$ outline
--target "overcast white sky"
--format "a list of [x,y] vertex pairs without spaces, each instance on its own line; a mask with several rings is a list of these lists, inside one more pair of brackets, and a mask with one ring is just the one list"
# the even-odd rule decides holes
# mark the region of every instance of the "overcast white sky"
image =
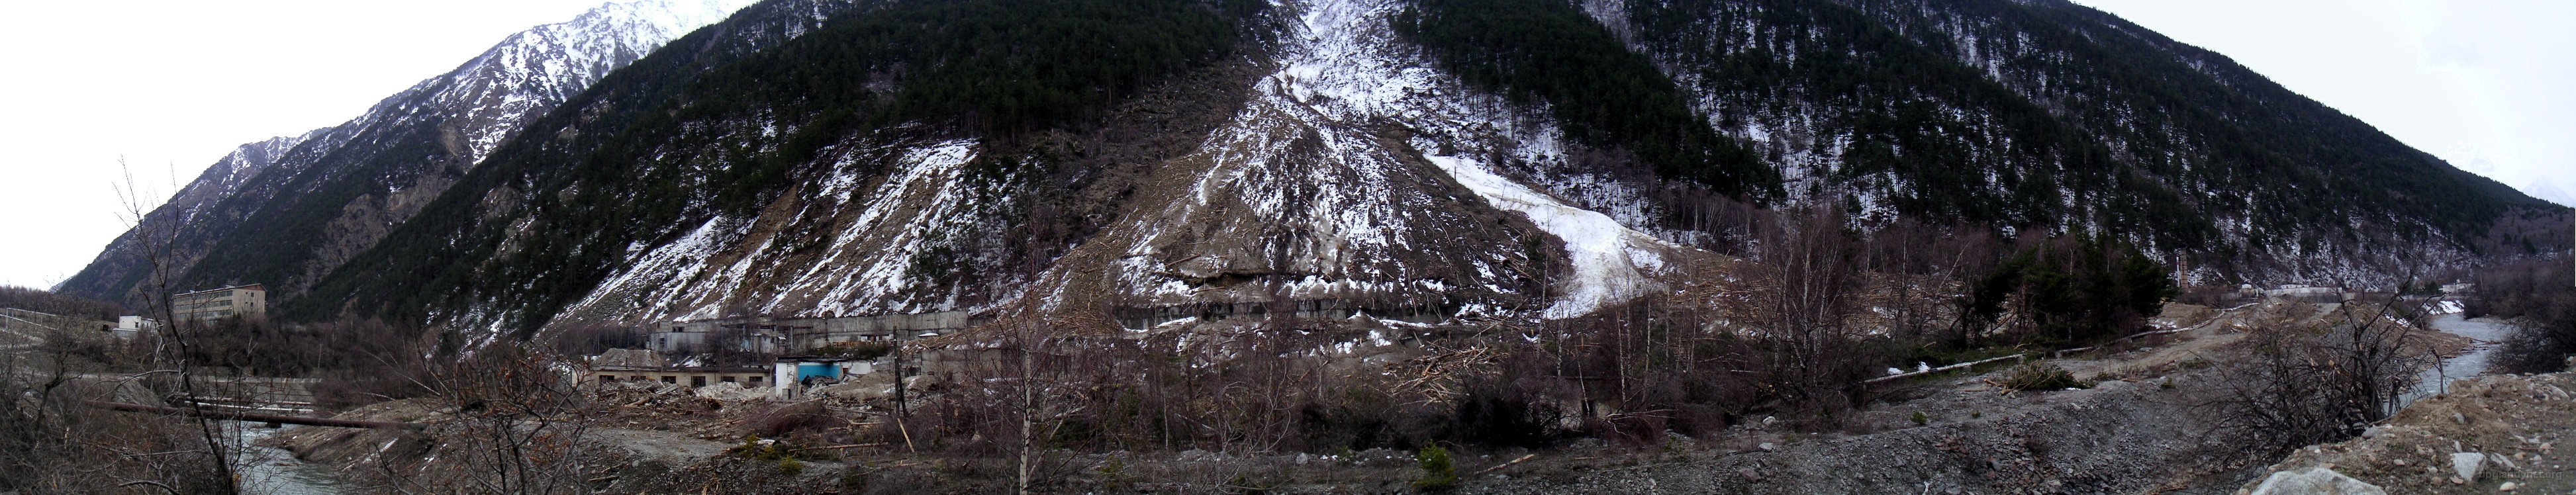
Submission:
[[80,269],[124,229],[110,185],[119,179],[118,158],[123,156],[160,201],[184,183],[240,144],[338,124],[410,85],[450,70],[514,33],[538,25],[568,20],[606,0],[230,0],[20,1],[0,1],[0,104],[0,284],[48,287]]
[[[104,244],[124,230],[111,187],[118,179],[121,156],[160,200],[239,144],[336,124],[418,81],[445,72],[515,31],[568,19],[604,0],[131,0],[115,2],[0,2],[0,104],[0,284],[48,287],[90,262]],[[2560,190],[2576,191],[2576,93],[2568,90],[2576,74],[2576,2],[2561,0],[2080,0],[2172,37],[2228,55],[2294,90],[2350,113],[2419,148],[2517,187],[2552,179]]]

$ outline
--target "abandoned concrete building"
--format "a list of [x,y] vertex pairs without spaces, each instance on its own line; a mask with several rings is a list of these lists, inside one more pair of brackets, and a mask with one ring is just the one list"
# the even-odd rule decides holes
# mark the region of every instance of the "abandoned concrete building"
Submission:
[[700,352],[710,350],[716,345],[729,345],[740,351],[763,353],[795,353],[820,348],[838,343],[900,341],[964,329],[980,322],[966,311],[912,314],[813,318],[747,317],[670,322],[662,324],[646,336],[647,347],[657,352],[668,353]]
[[609,366],[595,366],[585,372],[582,380],[586,382],[605,383],[635,381],[656,382],[694,387],[702,387],[718,383],[735,383],[750,390],[769,387],[770,370],[759,365],[688,367],[660,366]]
[[179,321],[206,322],[237,316],[247,319],[260,320],[266,317],[266,290],[260,283],[183,293],[172,296],[172,311],[174,319]]
[[139,336],[157,331],[163,325],[157,320],[135,315],[120,316],[117,324],[107,330],[120,340],[130,340]]
[[622,382],[650,382],[684,386],[693,388],[731,382],[746,389],[768,392],[782,398],[798,397],[805,387],[830,385],[890,368],[882,356],[841,356],[807,355],[778,357],[768,365],[696,366],[673,366],[660,355],[651,351],[632,349],[613,349],[591,359],[589,365],[581,373],[580,382],[592,384],[612,384]]

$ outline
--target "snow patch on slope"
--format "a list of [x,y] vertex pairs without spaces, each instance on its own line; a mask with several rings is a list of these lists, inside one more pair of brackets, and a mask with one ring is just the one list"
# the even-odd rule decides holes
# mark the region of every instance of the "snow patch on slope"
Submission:
[[[1537,227],[1564,242],[1576,270],[1570,279],[1558,281],[1568,290],[1541,315],[1551,319],[1576,317],[1662,288],[1646,275],[1664,268],[1663,251],[1680,248],[1634,229],[1610,215],[1569,205],[1554,196],[1497,174],[1466,153],[1440,155],[1429,152],[1441,149],[1506,156],[1525,162],[1554,162],[1564,159],[1563,132],[1552,123],[1528,115],[1546,113],[1513,109],[1489,96],[1468,94],[1454,76],[1429,69],[1421,60],[1401,60],[1390,54],[1417,52],[1409,47],[1393,50],[1384,18],[1401,4],[1387,1],[1343,0],[1310,7],[1304,19],[1308,49],[1284,72],[1300,100],[1321,100],[1328,114],[1350,119],[1373,117],[1397,120],[1426,131],[1411,144],[1435,165],[1497,208],[1526,215]],[[1587,174],[1546,181],[1553,189],[1582,191],[1600,199],[1631,222],[1647,222],[1643,200],[1632,191]]]
[[1649,235],[1628,228],[1604,214],[1567,205],[1551,197],[1487,171],[1483,165],[1471,159],[1428,154],[1427,158],[1495,207],[1523,214],[1541,229],[1563,240],[1576,273],[1565,283],[1571,288],[1542,315],[1547,318],[1558,319],[1575,317],[1661,289],[1662,285],[1647,277],[1645,272],[1664,268],[1662,249],[1679,249]]
[[[682,237],[634,257],[628,268],[600,284],[598,289],[587,295],[573,307],[596,307],[616,294],[627,293],[630,302],[641,308],[676,308],[686,303],[694,296],[686,282],[699,279],[722,248],[750,228],[750,222],[736,218],[719,216],[709,219]],[[630,254],[641,246],[629,246]]]
[[[1502,209],[1518,212],[1541,224],[1541,232],[1564,239],[1581,272],[1559,283],[1571,289],[1543,313],[1548,318],[1573,317],[1644,294],[1658,285],[1645,275],[1662,267],[1665,250],[1678,248],[1622,224],[1651,222],[1650,208],[1639,194],[1602,176],[1547,173],[1565,160],[1564,133],[1544,117],[1548,112],[1470,90],[1454,76],[1433,69],[1415,47],[1396,38],[1386,20],[1404,4],[1388,0],[1316,0],[1275,4],[1297,14],[1278,56],[1282,68],[1256,83],[1257,93],[1233,123],[1212,133],[1202,146],[1213,165],[1193,184],[1190,196],[1166,209],[1110,266],[1121,291],[1149,301],[1176,302],[1207,298],[1220,288],[1194,282],[1230,273],[1308,274],[1284,283],[1287,298],[1310,299],[1357,293],[1446,293],[1458,282],[1503,293],[1489,264],[1474,262],[1477,280],[1446,281],[1405,275],[1410,268],[1395,260],[1466,248],[1423,237],[1447,219],[1410,210],[1407,200],[1450,202],[1422,189],[1418,158],[1436,153],[1437,169]],[[1201,240],[1279,239],[1255,253],[1209,250]],[[1482,157],[1521,165],[1535,187],[1513,180],[1466,157]],[[1561,200],[1568,191],[1617,215],[1583,209]],[[1389,139],[1380,131],[1391,124],[1410,130],[1411,139]],[[1279,254],[1288,255],[1283,261],[1250,260]],[[1296,232],[1283,237],[1273,227]]]
[[[830,246],[831,255],[788,284],[791,287],[824,287],[824,295],[812,306],[812,314],[841,315],[885,309],[946,309],[904,305],[903,308],[889,308],[899,302],[897,296],[912,285],[906,272],[913,257],[931,247],[935,235],[957,230],[970,219],[967,185],[959,183],[965,165],[975,159],[977,141],[953,140],[911,150],[901,159],[898,169],[873,191],[863,197],[868,202],[855,221],[840,231]],[[772,299],[765,308],[774,311],[798,309],[789,307],[792,291]],[[849,198],[846,192],[833,192],[836,197]],[[833,181],[841,184],[854,184],[856,181]]]
[[[910,294],[919,283],[908,274],[915,257],[972,221],[977,202],[963,176],[965,165],[977,158],[977,141],[955,140],[910,147],[875,147],[840,157],[832,176],[821,181],[806,208],[827,208],[838,220],[825,257],[792,274],[762,273],[794,255],[799,239],[782,239],[760,227],[806,216],[804,210],[779,218],[714,217],[677,239],[655,247],[629,246],[631,264],[588,294],[565,315],[600,309],[631,319],[693,320],[724,317],[736,300],[761,313],[833,316],[950,309],[953,300],[913,300]],[[872,161],[892,157],[885,179],[869,180]]]

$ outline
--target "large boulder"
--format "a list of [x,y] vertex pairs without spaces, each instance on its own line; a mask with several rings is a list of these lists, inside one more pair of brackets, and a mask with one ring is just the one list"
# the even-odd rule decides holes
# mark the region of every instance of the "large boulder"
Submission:
[[2455,453],[2451,455],[2452,464],[2459,478],[2469,483],[2475,483],[2485,464],[2486,458],[2485,454],[2479,453],[2465,453]]
[[2318,467],[2297,471],[2275,472],[2253,491],[2251,495],[2386,495],[2385,491],[2379,487],[2341,474],[2330,469]]
[[731,382],[721,382],[702,387],[698,387],[692,392],[697,397],[722,401],[735,402],[758,400],[768,400],[776,398],[776,394],[773,390],[766,388],[747,388],[737,383]]

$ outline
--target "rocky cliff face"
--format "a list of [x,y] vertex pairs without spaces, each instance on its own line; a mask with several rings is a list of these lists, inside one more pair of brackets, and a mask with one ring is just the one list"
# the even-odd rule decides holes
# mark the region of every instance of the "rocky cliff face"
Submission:
[[388,98],[355,120],[299,136],[249,144],[219,162],[133,230],[110,245],[97,261],[61,285],[63,291],[99,298],[131,299],[151,275],[140,260],[151,245],[169,245],[174,287],[263,282],[286,293],[300,292],[311,280],[372,245],[391,227],[402,223],[531,120],[616,69],[701,26],[721,20],[750,0],[634,0],[606,4],[568,22],[541,26],[514,35],[456,69]]
[[[362,139],[341,127],[312,143],[417,143],[341,153],[349,157],[442,157],[282,183],[275,188],[329,201],[245,201],[303,231],[266,227],[214,242],[191,280],[257,280],[292,288],[292,317],[379,316],[499,330],[740,315],[821,316],[975,310],[1107,330],[1109,315],[1327,303],[1373,315],[1568,318],[1725,273],[1712,268],[1751,245],[1743,215],[1765,207],[1837,203],[1863,228],[1905,218],[2013,233],[2113,235],[2190,266],[2201,280],[2382,282],[2406,271],[2509,254],[2479,243],[2498,227],[2565,211],[2456,170],[2213,55],[2071,3],[1970,0],[1707,0],[1668,2],[1523,0],[771,1],[597,79],[495,115],[533,116],[500,133],[469,116]],[[419,97],[485,111],[516,99]],[[493,55],[473,63],[525,68]]]

